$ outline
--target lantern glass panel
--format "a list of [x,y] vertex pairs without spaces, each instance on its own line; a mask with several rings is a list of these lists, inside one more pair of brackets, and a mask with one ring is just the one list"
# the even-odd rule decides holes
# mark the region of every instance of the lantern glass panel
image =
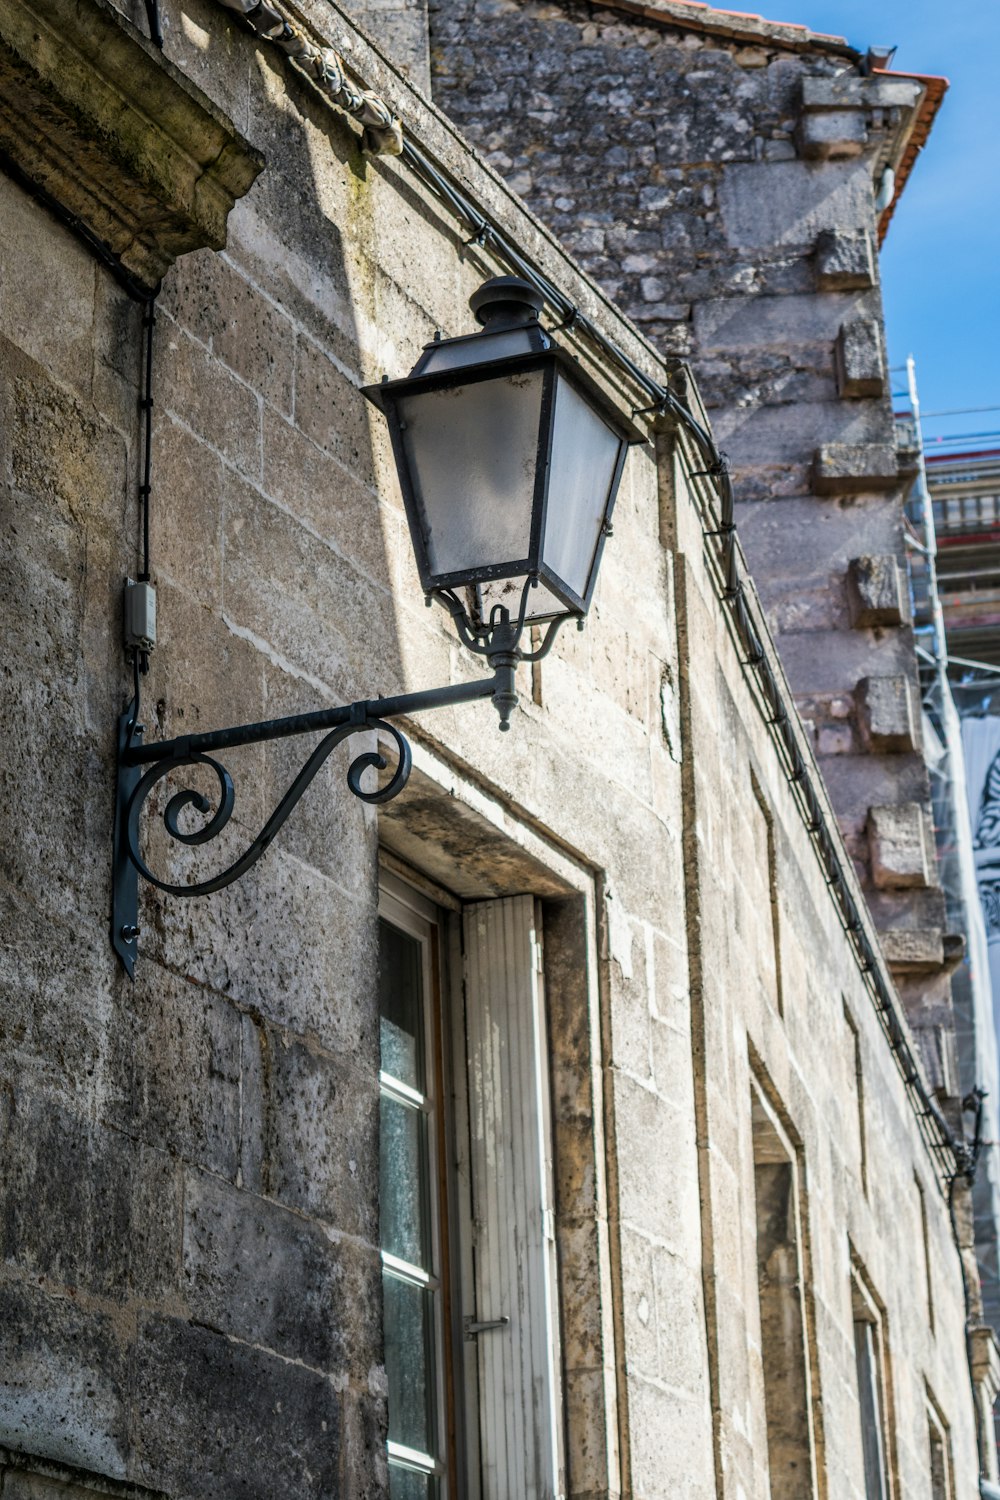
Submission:
[[432,579],[515,563],[529,556],[541,413],[543,374],[537,370],[445,389],[402,395],[397,403],[404,449],[427,552],[428,571]]
[[589,402],[561,374],[557,377],[548,498],[542,553],[543,563],[581,599],[585,599],[623,440],[620,435],[612,430]]
[[500,333],[487,335],[482,333],[453,341],[444,341],[431,347],[426,353],[419,366],[419,374],[424,375],[435,374],[451,370],[529,354],[548,344],[537,329],[515,328]]

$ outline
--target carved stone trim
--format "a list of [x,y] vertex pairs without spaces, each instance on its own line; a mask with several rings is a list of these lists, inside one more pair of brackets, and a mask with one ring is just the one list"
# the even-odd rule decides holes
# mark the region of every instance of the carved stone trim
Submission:
[[0,0],[0,151],[112,250],[129,272],[146,287],[154,287],[177,256],[205,245],[218,250],[225,245],[228,215],[235,201],[251,187],[264,160],[237,132],[231,122],[124,17],[105,0]]

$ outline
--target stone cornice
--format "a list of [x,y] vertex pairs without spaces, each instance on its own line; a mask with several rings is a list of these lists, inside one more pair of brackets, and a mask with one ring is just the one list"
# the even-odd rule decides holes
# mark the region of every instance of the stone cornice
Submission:
[[219,249],[225,244],[227,219],[234,202],[248,190],[264,164],[261,156],[243,140],[229,120],[123,16],[105,0],[0,0],[0,150],[14,166],[107,246],[136,281],[152,289],[178,255],[203,246]]

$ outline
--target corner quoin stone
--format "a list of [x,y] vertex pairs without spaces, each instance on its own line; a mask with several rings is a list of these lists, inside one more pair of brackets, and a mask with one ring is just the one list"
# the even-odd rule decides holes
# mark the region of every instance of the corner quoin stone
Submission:
[[860,628],[901,624],[905,617],[903,599],[903,582],[897,558],[890,554],[861,556],[850,560],[847,572],[847,593],[852,628]]

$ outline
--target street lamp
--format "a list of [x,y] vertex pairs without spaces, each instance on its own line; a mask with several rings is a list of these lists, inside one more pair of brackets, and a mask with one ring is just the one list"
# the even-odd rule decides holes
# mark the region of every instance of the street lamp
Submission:
[[410,376],[363,390],[387,418],[416,560],[425,591],[450,603],[461,589],[469,594],[472,621],[484,627],[498,605],[523,624],[583,617],[588,610],[629,443],[642,436],[537,322],[543,299],[531,284],[513,276],[489,280],[470,300],[483,331],[428,345]]
[[[410,775],[410,744],[391,720],[428,709],[491,698],[506,730],[517,701],[514,680],[517,663],[543,657],[561,624],[574,617],[581,628],[591,600],[628,445],[643,440],[641,433],[540,325],[541,296],[531,283],[511,276],[487,281],[470,300],[482,331],[429,344],[409,376],[363,390],[387,419],[418,570],[426,596],[447,608],[466,647],[487,658],[492,674],[480,680],[147,744],[139,722],[139,673],[134,700],[119,719],[112,918],[112,941],[130,977],[137,957],[139,876],[172,895],[188,897],[212,893],[239,878],[261,857],[333,749],[356,732],[383,730],[395,741],[399,761],[386,786],[366,791],[360,783],[365,769],[387,766],[377,749],[355,757],[346,776],[352,793],[372,804],[399,794]],[[182,765],[205,765],[217,779],[218,806],[193,789],[179,791],[166,802],[162,820],[170,837],[184,846],[209,842],[223,831],[236,804],[233,781],[215,752],[309,732],[326,731],[255,840],[241,857],[213,878],[182,885],[163,880],[150,871],[139,850],[140,815],[157,782]],[[530,625],[545,626],[541,642],[533,652],[521,649],[522,632]],[[181,827],[180,814],[190,807],[209,820],[192,832]]]

